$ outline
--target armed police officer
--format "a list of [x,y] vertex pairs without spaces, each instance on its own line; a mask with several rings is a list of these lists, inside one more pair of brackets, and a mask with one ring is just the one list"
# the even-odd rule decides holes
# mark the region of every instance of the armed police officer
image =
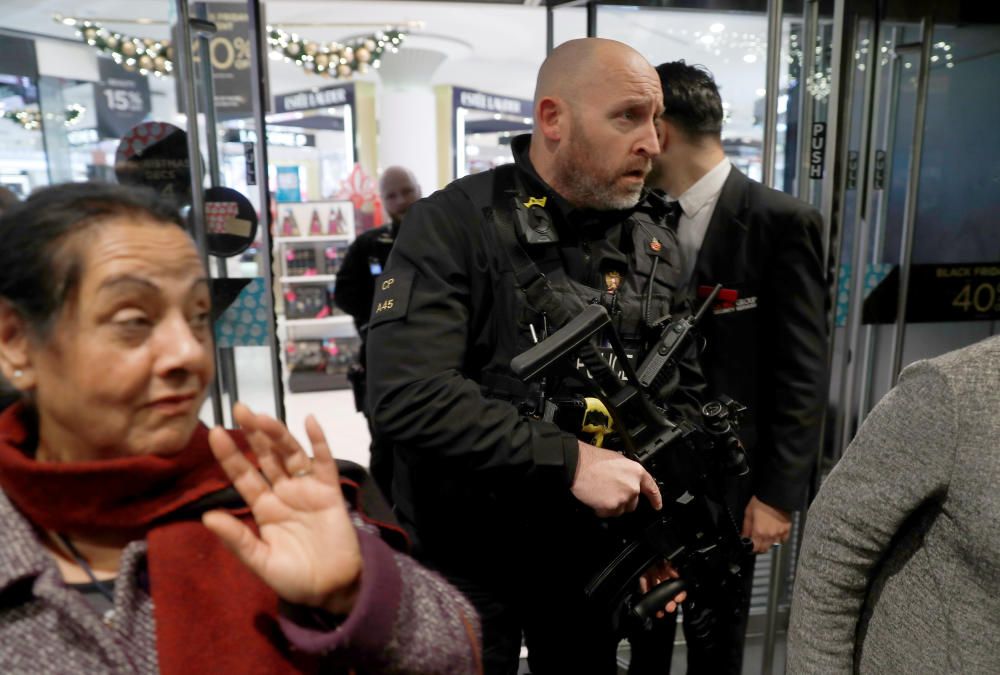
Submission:
[[361,341],[358,362],[352,366],[350,377],[354,391],[356,408],[368,418],[372,440],[370,446],[370,471],[376,483],[387,499],[391,500],[392,462],[392,446],[378,438],[370,422],[365,383],[365,371],[367,327],[375,290],[375,278],[382,273],[406,212],[421,196],[421,189],[413,172],[401,166],[390,166],[383,172],[379,182],[380,196],[391,223],[363,233],[357,237],[348,249],[336,278],[334,301],[339,308],[352,316]]
[[[518,381],[511,372],[510,359],[542,339],[590,303],[604,303],[627,347],[640,348],[660,333],[656,326],[675,309],[680,264],[675,235],[664,224],[664,205],[642,187],[658,145],[654,122],[662,111],[662,92],[655,70],[640,54],[617,41],[589,38],[567,42],[552,52],[541,67],[536,84],[533,134],[513,139],[514,164],[458,180],[412,206],[384,274],[378,280],[369,327],[368,358],[370,399],[377,432],[395,442],[394,496],[399,517],[415,539],[416,554],[459,586],[482,614],[485,660],[487,673],[516,673],[523,632],[533,673],[616,673],[616,640],[608,619],[585,604],[582,590],[604,551],[600,518],[635,510],[642,498],[658,509],[663,504],[657,484],[641,465],[620,454],[591,445],[539,417],[537,386]],[[672,399],[696,405],[700,375],[692,358],[684,362]],[[574,384],[549,381],[542,395],[551,397]]]

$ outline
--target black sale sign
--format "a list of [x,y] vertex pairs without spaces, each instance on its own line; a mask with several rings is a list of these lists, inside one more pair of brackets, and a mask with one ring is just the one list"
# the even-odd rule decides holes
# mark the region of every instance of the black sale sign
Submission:
[[[1000,319],[1000,262],[916,264],[910,270],[906,312],[906,322],[911,323],[981,321],[995,321]],[[863,323],[890,323],[896,320],[899,289],[899,271],[896,267],[865,299],[863,307]]]
[[[221,120],[245,118],[253,115],[251,76],[250,24],[246,3],[198,3],[204,5],[208,20],[215,25],[216,31],[208,41],[208,56],[211,66],[216,116]],[[204,57],[202,41],[196,39],[193,44],[195,65],[198,70]]]
[[119,138],[145,119],[151,109],[150,90],[147,77],[136,72],[129,72],[109,58],[98,59],[100,82],[94,86],[95,103],[98,134],[102,138]]

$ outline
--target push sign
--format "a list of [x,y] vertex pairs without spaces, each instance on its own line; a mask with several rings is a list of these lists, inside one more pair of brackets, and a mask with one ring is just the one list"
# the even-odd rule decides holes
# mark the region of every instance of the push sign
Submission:
[[817,122],[812,125],[810,152],[810,160],[809,177],[812,179],[822,179],[824,175],[825,145],[826,139],[826,122]]

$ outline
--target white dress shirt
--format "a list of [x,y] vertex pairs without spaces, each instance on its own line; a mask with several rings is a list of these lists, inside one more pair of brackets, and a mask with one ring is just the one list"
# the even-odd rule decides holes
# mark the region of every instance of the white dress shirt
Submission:
[[683,211],[678,223],[678,239],[683,258],[682,281],[685,286],[690,285],[699,252],[720,194],[731,169],[731,164],[728,158],[723,158],[719,163],[677,198],[668,195],[669,199],[679,201]]

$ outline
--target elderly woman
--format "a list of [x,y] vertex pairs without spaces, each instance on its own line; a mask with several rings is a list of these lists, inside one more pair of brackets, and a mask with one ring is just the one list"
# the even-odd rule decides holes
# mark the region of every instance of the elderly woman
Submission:
[[235,414],[243,434],[202,427],[197,416],[214,372],[209,287],[199,255],[176,214],[146,192],[109,185],[75,184],[44,189],[0,218],[0,368],[22,397],[0,416],[0,673],[95,673],[478,672],[478,622],[467,600],[439,578],[393,550],[345,502],[336,467],[318,424],[311,418],[305,426],[315,457],[312,461],[280,423],[238,405]]

